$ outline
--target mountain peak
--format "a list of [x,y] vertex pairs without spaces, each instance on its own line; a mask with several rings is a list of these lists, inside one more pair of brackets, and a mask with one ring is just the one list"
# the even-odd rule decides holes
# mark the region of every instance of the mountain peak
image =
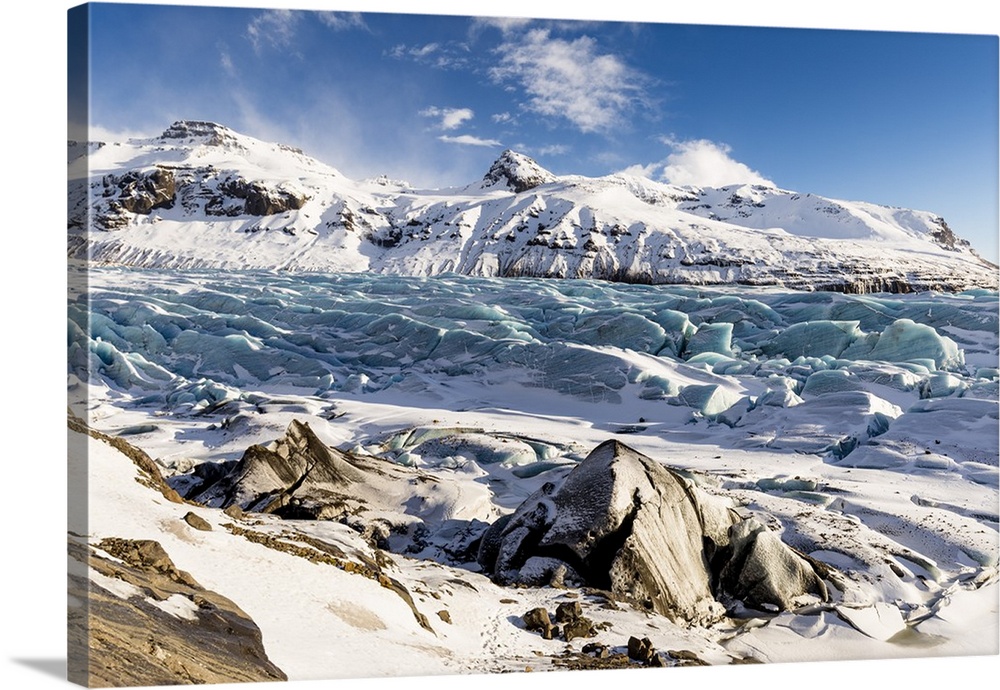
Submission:
[[160,135],[159,139],[180,139],[184,140],[203,139],[205,144],[217,146],[236,141],[236,132],[225,126],[211,121],[179,120],[172,124]]
[[556,181],[556,176],[542,167],[530,157],[507,148],[500,155],[483,178],[483,188],[502,186],[514,192],[519,193],[546,183]]

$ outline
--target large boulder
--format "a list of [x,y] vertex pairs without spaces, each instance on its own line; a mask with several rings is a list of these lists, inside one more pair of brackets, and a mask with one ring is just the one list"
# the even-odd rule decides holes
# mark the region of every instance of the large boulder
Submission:
[[511,516],[495,523],[482,538],[478,560],[484,571],[503,584],[542,585],[557,577],[567,582],[609,590],[637,605],[677,620],[697,624],[708,624],[724,616],[725,608],[716,598],[717,585],[752,608],[788,609],[803,595],[827,596],[824,584],[808,562],[752,518],[741,518],[726,500],[708,495],[677,473],[614,439],[600,445],[565,478],[561,488],[549,483],[525,500]]
[[724,502],[711,499],[671,470],[613,439],[600,445],[568,475],[558,491],[550,483],[528,498],[501,528],[484,537],[481,565],[503,583],[538,584],[538,568],[565,566],[568,581],[575,578],[584,584],[612,591],[671,618],[705,624],[720,617],[725,611],[712,594],[710,560],[716,549],[728,543],[728,527],[738,519]]

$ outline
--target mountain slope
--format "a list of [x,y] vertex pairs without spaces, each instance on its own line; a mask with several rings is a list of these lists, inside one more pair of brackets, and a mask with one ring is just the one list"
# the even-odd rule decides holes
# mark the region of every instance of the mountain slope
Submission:
[[214,123],[180,121],[155,138],[112,144],[70,142],[69,255],[101,262],[156,267],[368,272],[428,276],[452,271],[472,275],[602,279],[646,283],[779,285],[793,288],[862,292],[997,287],[997,268],[982,259],[934,213],[841,201],[764,186],[735,185],[718,189],[674,186],[622,174],[596,178],[554,175],[524,155],[505,150],[480,181],[458,188],[422,191],[384,178],[356,182],[297,150],[256,140]]

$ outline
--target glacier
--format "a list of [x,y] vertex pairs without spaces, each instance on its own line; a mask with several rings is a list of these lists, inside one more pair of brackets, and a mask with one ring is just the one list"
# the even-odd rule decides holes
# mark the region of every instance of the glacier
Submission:
[[[576,594],[592,619],[615,623],[595,638],[615,648],[623,631],[645,631],[664,649],[687,649],[713,664],[751,657],[766,661],[990,652],[994,638],[965,607],[996,611],[1000,408],[1000,302],[996,291],[854,294],[765,287],[628,284],[590,280],[236,270],[170,270],[90,265],[70,268],[80,289],[68,308],[70,403],[96,430],[146,451],[169,485],[187,497],[204,496],[196,511],[213,529],[193,536],[178,521],[190,507],[148,500],[105,448],[93,452],[98,472],[91,479],[95,534],[160,540],[177,563],[242,606],[261,628],[269,657],[291,678],[363,675],[367,667],[355,658],[331,660],[287,629],[290,610],[313,630],[404,654],[406,669],[438,673],[542,667],[565,650],[563,640],[543,640],[518,622],[533,605],[554,608]],[[830,590],[829,598],[777,613],[725,598],[726,624],[691,627],[630,607],[602,608],[593,592],[549,586],[514,589],[494,584],[469,558],[489,530],[535,497],[557,490],[594,450],[611,438],[666,466],[694,490],[726,502],[774,545],[785,544],[817,567]],[[276,455],[307,425],[311,437],[377,473],[379,480],[357,484],[345,501],[354,514],[334,520],[300,518],[325,516],[323,478],[308,478],[280,515],[254,513],[244,522],[222,512],[235,485],[254,501],[276,490],[267,469],[238,476],[251,459]],[[285,555],[274,548],[277,537],[310,555],[309,545],[381,564],[398,589]],[[295,593],[276,598],[247,583],[232,557],[251,563],[254,582],[287,583],[287,571],[296,573]],[[344,600],[356,611],[375,611],[392,629],[353,627]],[[526,562],[524,577],[559,575],[549,558]],[[441,655],[415,650],[414,640],[435,644]],[[318,591],[337,605],[332,610],[315,603]],[[919,644],[897,644],[903,632]]]
[[[82,378],[90,371],[96,384],[111,386],[175,414],[204,413],[226,403],[250,404],[261,391],[291,391],[319,399],[404,392],[454,404],[448,388],[461,385],[464,394],[486,405],[497,390],[501,403],[514,383],[527,393],[538,388],[578,401],[613,405],[664,404],[688,412],[688,421],[742,430],[741,448],[765,442],[771,447],[845,455],[874,442],[905,411],[927,399],[996,399],[998,321],[996,292],[883,296],[613,284],[586,280],[496,279],[452,275],[424,278],[394,276],[156,271],[91,267],[91,293],[70,308],[70,359]],[[913,321],[922,314],[934,315],[931,324]]]

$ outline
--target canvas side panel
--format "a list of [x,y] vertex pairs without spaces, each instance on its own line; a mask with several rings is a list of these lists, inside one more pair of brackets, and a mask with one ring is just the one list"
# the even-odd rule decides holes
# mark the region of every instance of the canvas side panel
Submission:
[[85,236],[88,229],[87,176],[80,177],[80,170],[87,171],[89,116],[90,30],[90,5],[83,5],[69,9],[67,17],[68,96],[67,131],[69,160],[76,162],[67,178],[68,278],[67,282],[68,370],[67,411],[70,423],[67,448],[68,584],[67,634],[68,638],[68,679],[76,684],[88,685],[89,640],[87,543],[88,523],[88,464],[86,436],[71,430],[87,426],[87,387],[89,360],[87,337],[87,313],[88,278],[86,257],[73,253],[74,240]]

